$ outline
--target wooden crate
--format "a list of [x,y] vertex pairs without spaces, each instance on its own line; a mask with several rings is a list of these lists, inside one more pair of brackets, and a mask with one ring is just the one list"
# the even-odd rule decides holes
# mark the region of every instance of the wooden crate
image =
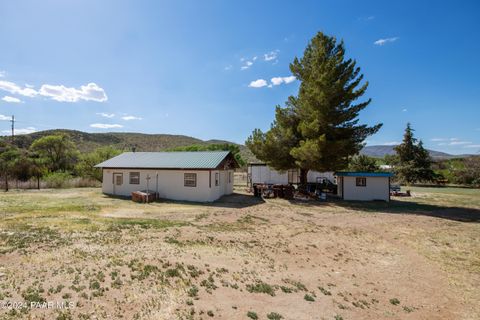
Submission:
[[134,191],[136,192],[132,192],[131,197],[132,195],[132,201],[142,203],[147,203],[152,202],[156,200],[156,194],[151,192],[141,191]]

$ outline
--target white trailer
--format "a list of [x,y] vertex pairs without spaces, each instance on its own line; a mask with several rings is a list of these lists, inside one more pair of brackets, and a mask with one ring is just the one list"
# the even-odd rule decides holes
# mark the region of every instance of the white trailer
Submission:
[[[247,167],[247,182],[249,186],[253,186],[255,184],[280,184],[284,185],[289,184],[298,184],[300,181],[300,175],[298,169],[291,169],[284,172],[280,172],[273,169],[269,167],[263,163],[250,163]],[[309,171],[307,175],[307,183],[317,183],[321,179],[326,178],[332,182],[336,181],[335,180],[334,172],[323,172]]]

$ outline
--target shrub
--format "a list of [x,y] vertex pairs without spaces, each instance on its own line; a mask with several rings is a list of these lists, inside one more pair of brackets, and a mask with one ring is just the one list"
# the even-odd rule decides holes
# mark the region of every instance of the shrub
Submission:
[[271,320],[278,320],[283,319],[283,316],[275,312],[270,312],[272,313],[267,314],[267,318]]
[[308,294],[305,294],[304,299],[307,301],[311,302],[315,301],[314,297]]
[[248,284],[246,287],[247,291],[251,293],[263,293],[268,294],[272,296],[275,296],[275,291],[274,287],[266,283],[263,282],[259,282],[255,284]]
[[44,178],[47,188],[62,188],[66,187],[68,183],[72,178],[71,174],[64,172],[54,172],[45,176]]

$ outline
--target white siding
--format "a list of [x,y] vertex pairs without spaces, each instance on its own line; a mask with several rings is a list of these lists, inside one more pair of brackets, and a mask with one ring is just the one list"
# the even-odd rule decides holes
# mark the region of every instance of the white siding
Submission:
[[[123,196],[131,196],[132,191],[147,190],[147,176],[150,177],[148,189],[152,192],[158,192],[160,198],[179,200],[203,202],[208,202],[215,201],[223,195],[233,193],[233,180],[228,184],[228,172],[230,171],[233,175],[233,170],[225,171],[223,170],[159,170],[115,169],[103,169],[103,178],[102,189],[103,193],[107,194]],[[188,187],[184,186],[184,173],[196,173],[197,179],[195,187]],[[130,184],[129,177],[129,172],[140,172],[140,184]],[[121,186],[113,185],[113,173],[123,173],[123,182]],[[219,186],[215,186],[215,173],[219,173],[220,177],[220,182]],[[211,182],[208,174],[211,173]],[[157,174],[158,176],[158,190],[157,187]]]
[[340,197],[343,189],[343,199],[348,200],[366,201],[379,200],[389,201],[389,177],[366,177],[366,186],[356,186],[356,177],[349,177],[345,176],[340,179],[338,187]]
[[[265,165],[253,165],[248,167],[248,174],[251,174],[251,179],[252,183],[280,184],[288,184],[288,171],[282,172],[277,171]],[[323,177],[327,178],[334,183],[334,172],[323,172],[309,171],[307,175],[307,181],[311,183],[317,182],[316,177]]]

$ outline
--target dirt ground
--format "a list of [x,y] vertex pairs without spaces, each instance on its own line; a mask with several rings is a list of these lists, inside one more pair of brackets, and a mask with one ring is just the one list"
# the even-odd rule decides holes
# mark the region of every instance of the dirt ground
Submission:
[[0,319],[346,319],[480,319],[480,190],[447,188],[439,190],[425,188],[413,189],[413,197],[395,199],[390,203],[362,203],[333,200],[303,202],[278,199],[256,199],[237,188],[236,193],[212,204],[165,202],[138,204],[102,195],[97,188],[1,193],[0,200]]

